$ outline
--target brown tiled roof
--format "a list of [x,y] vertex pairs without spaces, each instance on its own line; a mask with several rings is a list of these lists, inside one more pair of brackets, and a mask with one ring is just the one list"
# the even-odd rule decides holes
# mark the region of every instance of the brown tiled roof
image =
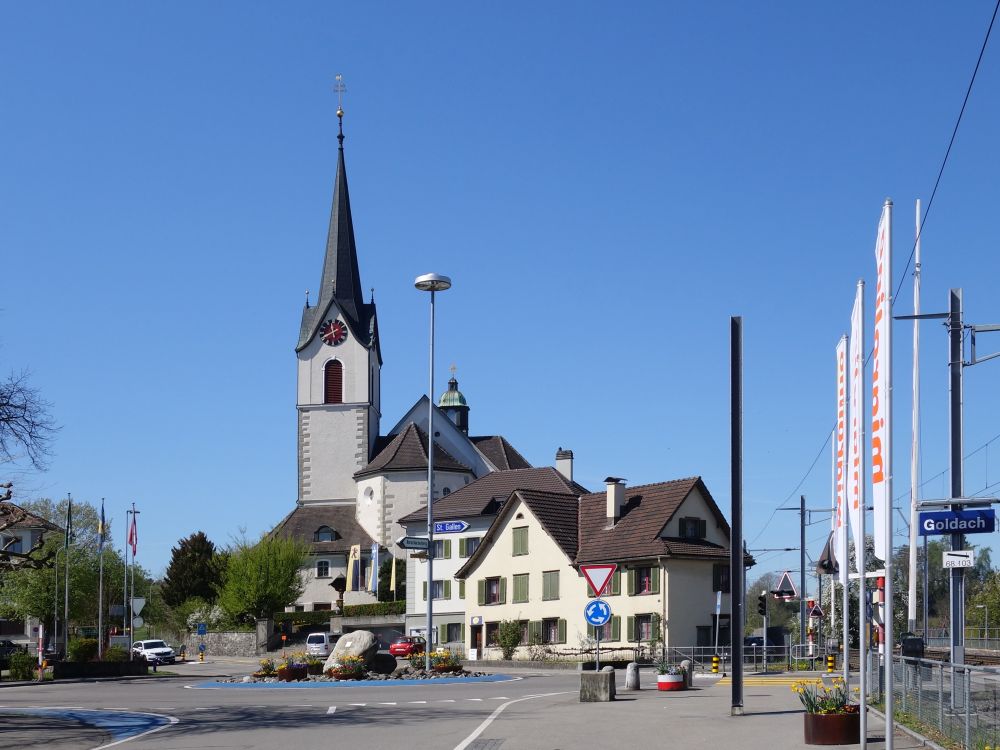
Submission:
[[[578,531],[577,524],[579,495],[575,493],[538,491],[534,490],[516,490],[511,494],[522,500],[542,524],[549,536],[553,538],[567,556],[572,562],[577,552]],[[464,579],[477,563],[490,550],[497,535],[506,522],[515,503],[508,501],[502,507],[485,534],[476,550],[470,558],[455,574],[455,578]]]
[[[466,517],[496,514],[501,504],[517,489],[528,489],[548,492],[581,494],[587,491],[582,486],[568,480],[551,466],[492,472],[434,502],[434,517],[439,520],[456,519]],[[402,524],[420,522],[426,519],[426,505],[398,520]]]
[[728,538],[730,527],[699,476],[666,482],[625,488],[626,503],[622,516],[612,528],[607,529],[606,504],[606,493],[585,494],[580,500],[580,519],[579,523],[580,547],[577,556],[577,563],[613,561],[662,556],[702,557],[723,558],[728,556],[728,549],[702,540],[663,538],[658,535],[691,492],[697,487]]
[[[427,470],[427,434],[411,421],[405,429],[394,438],[369,464],[354,474],[355,479],[381,472]],[[447,471],[472,472],[470,468],[454,458],[437,443],[434,443],[434,464],[436,469]]]
[[[298,506],[276,526],[271,534],[283,538],[295,538],[309,544],[312,553],[347,553],[352,545],[359,544],[365,549],[369,548],[374,541],[358,523],[355,516],[354,504],[346,505],[306,504]],[[313,542],[315,532],[322,526],[328,526],[336,532],[337,539],[330,542]]]
[[531,468],[531,464],[502,436],[476,436],[469,438],[479,451],[499,470],[525,469]]
[[62,531],[62,528],[41,517],[31,513],[12,502],[2,501],[0,505],[0,524],[6,524],[12,519],[18,519],[6,528],[17,529],[43,529],[49,531]]

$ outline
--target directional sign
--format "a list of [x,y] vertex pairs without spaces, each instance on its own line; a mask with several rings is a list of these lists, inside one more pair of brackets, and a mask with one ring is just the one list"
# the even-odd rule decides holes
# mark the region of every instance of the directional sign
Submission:
[[947,569],[954,568],[969,568],[974,567],[974,554],[973,550],[957,550],[955,551],[944,551],[942,554],[942,560],[943,568]]
[[397,540],[396,544],[405,549],[424,550],[429,550],[430,545],[428,539],[424,537],[414,537],[404,536]]
[[977,509],[975,510],[924,512],[919,513],[919,533],[924,536],[934,535],[959,534],[992,533],[996,528],[996,518],[994,509]]
[[197,635],[202,636],[207,635],[207,627],[206,623],[198,623],[197,628]]
[[134,615],[139,615],[145,604],[147,600],[143,597],[133,597],[131,600],[132,611]]
[[449,533],[459,533],[464,531],[469,528],[469,524],[461,519],[456,521],[451,521],[435,522],[434,527],[434,534]]
[[614,573],[617,568],[617,564],[606,564],[581,565],[580,569],[594,593],[595,597],[600,597],[611,581]]
[[600,627],[608,623],[611,618],[611,608],[609,604],[603,600],[599,599],[595,599],[586,605],[584,611],[585,618],[588,624],[596,627]]
[[771,592],[776,598],[791,599],[796,598],[798,595],[789,572],[785,570],[776,588]]

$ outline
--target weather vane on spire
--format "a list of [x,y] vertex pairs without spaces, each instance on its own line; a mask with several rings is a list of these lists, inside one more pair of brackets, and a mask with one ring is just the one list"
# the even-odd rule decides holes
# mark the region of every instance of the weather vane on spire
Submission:
[[344,83],[342,74],[336,74],[335,81],[334,90],[337,94],[338,98],[338,107],[337,112],[339,133],[338,134],[338,140],[342,148],[344,138],[342,124],[344,112],[343,107],[343,96],[346,91],[346,87]]
[[457,371],[457,367],[453,362],[449,369],[452,375],[452,378],[454,378]]

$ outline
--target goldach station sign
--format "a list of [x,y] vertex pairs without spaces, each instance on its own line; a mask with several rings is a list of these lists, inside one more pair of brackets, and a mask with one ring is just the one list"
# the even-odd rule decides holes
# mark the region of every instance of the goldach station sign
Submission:
[[996,518],[994,509],[929,512],[921,512],[919,518],[919,533],[924,536],[934,535],[990,533],[996,530]]

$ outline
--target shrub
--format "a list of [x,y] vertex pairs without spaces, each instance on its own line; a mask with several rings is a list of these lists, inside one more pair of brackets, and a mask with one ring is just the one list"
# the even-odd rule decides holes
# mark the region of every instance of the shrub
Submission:
[[519,622],[515,620],[503,620],[498,624],[497,643],[502,652],[502,658],[505,660],[512,660],[517,647],[521,644],[522,636],[521,626]]
[[31,680],[34,676],[34,671],[37,667],[37,657],[25,651],[18,651],[10,654],[9,667],[12,680]]
[[259,660],[260,670],[259,670],[261,674],[267,676],[273,675],[276,671],[275,660],[268,658]]
[[346,605],[342,614],[346,617],[390,615],[404,614],[406,610],[406,603],[404,599],[392,602],[383,602],[355,605]]
[[103,656],[103,661],[118,663],[128,661],[128,651],[123,647],[119,645],[112,645],[105,650]]
[[68,660],[76,662],[88,662],[92,661],[96,658],[98,651],[98,641],[93,638],[78,638],[70,642],[68,648]]

